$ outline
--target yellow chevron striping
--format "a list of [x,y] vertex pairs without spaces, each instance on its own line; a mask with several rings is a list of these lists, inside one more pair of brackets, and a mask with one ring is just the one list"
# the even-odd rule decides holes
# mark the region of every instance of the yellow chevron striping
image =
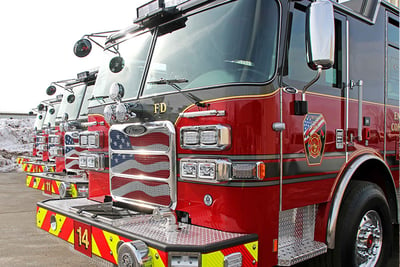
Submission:
[[27,175],[26,178],[26,185],[28,188],[32,179],[32,176],[31,175]]
[[117,246],[120,240],[119,236],[103,230],[104,231],[102,231],[105,238],[115,260],[115,262],[118,262],[118,257]]
[[256,261],[258,261],[258,241],[253,241],[255,242],[251,242],[244,245],[246,248]]
[[72,228],[72,230],[69,237],[67,241],[72,244],[74,244],[74,231]]
[[38,228],[41,228],[43,224],[45,218],[48,211],[45,209],[39,207],[39,208],[36,215],[36,223]]
[[149,247],[149,253],[151,256],[153,260],[153,267],[166,267],[158,253],[158,251],[156,249]]
[[222,252],[221,251],[218,251],[214,252],[206,254],[202,254],[202,258],[201,260],[202,264],[201,265],[205,267],[211,266],[216,267],[223,267],[224,265],[224,256]]
[[76,184],[71,184],[71,196],[75,198],[76,197],[78,197],[78,193],[77,186]]
[[[58,191],[59,193],[59,186],[60,188],[61,181],[56,181],[55,180]],[[53,185],[52,187],[52,193],[56,194],[56,191]]]
[[100,257],[101,257],[101,254],[98,247],[94,237],[93,234],[91,239],[92,245],[92,253]]

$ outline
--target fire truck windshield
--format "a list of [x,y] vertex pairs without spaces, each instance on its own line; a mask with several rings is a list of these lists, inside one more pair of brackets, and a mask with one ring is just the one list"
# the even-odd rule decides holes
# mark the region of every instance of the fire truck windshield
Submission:
[[56,103],[52,106],[49,106],[47,111],[46,114],[45,118],[44,123],[43,125],[47,127],[53,127],[55,126],[55,122],[58,112],[60,105],[60,103]]
[[133,38],[129,39],[118,45],[118,52],[124,60],[124,66],[121,71],[115,73],[110,70],[109,65],[111,58],[115,57],[115,54],[111,54],[105,58],[104,62],[101,66],[98,73],[95,86],[89,106],[94,106],[112,101],[108,97],[110,88],[113,83],[116,82],[120,83],[125,89],[125,93],[124,98],[132,98],[137,97],[147,56],[149,51],[152,37],[149,31]]
[[73,88],[73,90],[75,98],[74,102],[70,103],[69,103],[67,99],[70,94],[66,93],[64,94],[62,99],[57,117],[57,119],[61,119],[62,115],[65,113],[69,114],[68,115],[68,119],[71,120],[75,120],[77,119],[79,114],[78,115],[81,106],[83,97],[85,92],[86,85],[83,85]]
[[156,83],[152,81],[182,79],[188,82],[178,84],[182,90],[203,87],[213,86],[234,83],[258,83],[265,82],[271,79],[275,72],[279,24],[279,4],[274,0],[240,0],[188,16],[184,26],[170,33],[164,34],[169,31],[162,28],[168,28],[168,24],[162,26],[158,31],[162,33],[157,39],[144,90],[144,95],[150,95],[175,91],[172,87],[165,83]]

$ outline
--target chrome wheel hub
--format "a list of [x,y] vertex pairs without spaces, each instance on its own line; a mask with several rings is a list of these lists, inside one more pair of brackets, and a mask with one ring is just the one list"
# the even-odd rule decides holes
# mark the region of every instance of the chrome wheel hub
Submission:
[[367,267],[371,266],[375,266],[379,258],[382,249],[383,239],[382,233],[383,233],[382,225],[381,220],[379,215],[376,211],[370,210],[363,217],[359,225],[357,234],[356,239],[356,245],[355,249],[356,255],[356,260],[357,266]]

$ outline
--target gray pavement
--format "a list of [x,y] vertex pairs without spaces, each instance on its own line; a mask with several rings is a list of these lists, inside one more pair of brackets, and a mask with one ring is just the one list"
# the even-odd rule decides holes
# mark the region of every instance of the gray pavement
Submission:
[[36,227],[36,202],[48,198],[41,193],[41,191],[26,187],[25,182],[25,173],[0,173],[0,203],[2,203],[0,210],[0,266],[22,267],[29,266],[38,266],[42,267],[53,266],[108,266],[104,262],[89,258],[75,251],[72,246],[61,240],[41,230]]

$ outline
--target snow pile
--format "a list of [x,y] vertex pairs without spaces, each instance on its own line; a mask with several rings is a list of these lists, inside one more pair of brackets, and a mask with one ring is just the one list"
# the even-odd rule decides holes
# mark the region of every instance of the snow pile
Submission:
[[29,155],[32,150],[32,142],[34,122],[34,118],[29,119],[0,119],[0,172],[8,172],[17,170],[18,166],[16,162],[16,157],[23,155]]

